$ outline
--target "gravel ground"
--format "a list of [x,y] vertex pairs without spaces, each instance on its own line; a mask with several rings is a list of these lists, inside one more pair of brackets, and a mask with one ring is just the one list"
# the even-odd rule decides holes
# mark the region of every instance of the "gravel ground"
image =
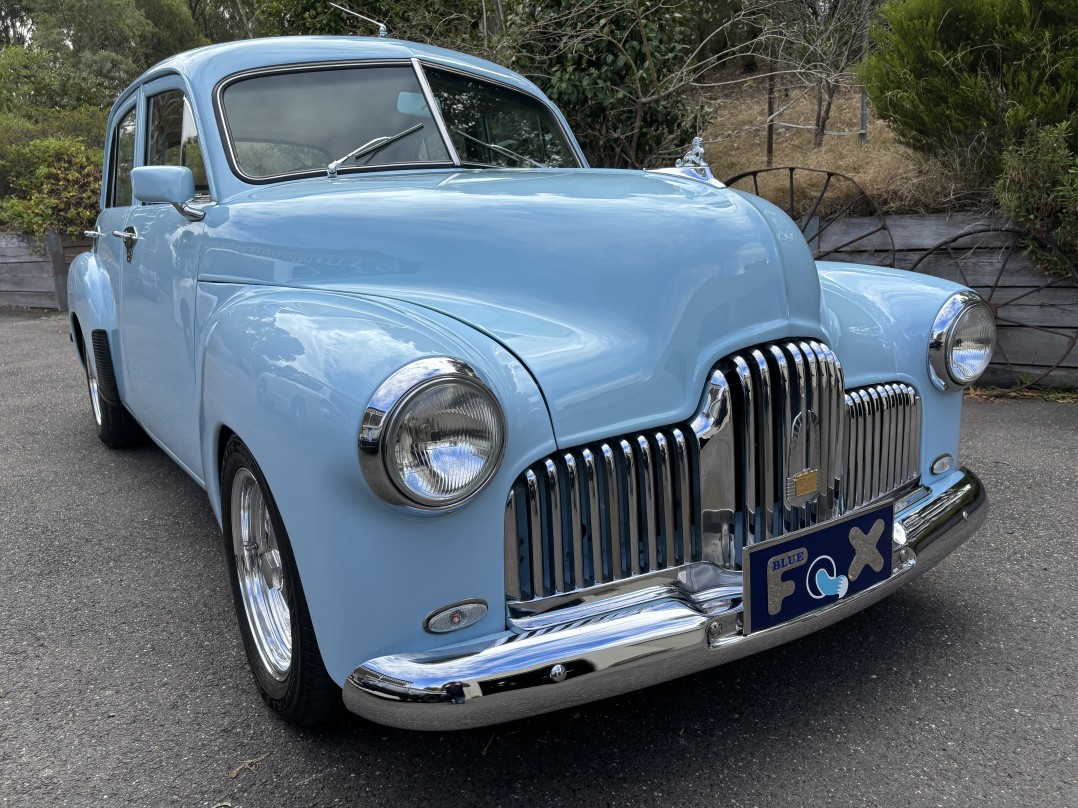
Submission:
[[82,375],[71,350],[63,315],[0,309],[0,805],[5,806],[386,806],[552,806],[1078,806],[1078,638],[1078,591],[1073,574],[1078,525],[1078,405],[1031,401],[967,403],[961,459],[981,474],[993,504],[982,532],[936,569],[877,606],[810,637],[725,667],[584,707],[486,730],[425,735],[386,729],[342,713],[320,730],[297,730],[274,719],[260,703],[249,677],[234,620],[220,534],[203,492],[155,447],[112,453],[94,435]]

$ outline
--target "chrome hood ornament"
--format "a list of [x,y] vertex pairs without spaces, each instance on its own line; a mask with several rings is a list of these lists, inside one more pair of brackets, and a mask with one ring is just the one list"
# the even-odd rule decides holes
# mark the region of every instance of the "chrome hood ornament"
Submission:
[[713,180],[713,176],[709,166],[706,162],[702,136],[695,136],[692,141],[690,150],[681,158],[675,160],[675,167],[681,169],[686,173],[707,181]]

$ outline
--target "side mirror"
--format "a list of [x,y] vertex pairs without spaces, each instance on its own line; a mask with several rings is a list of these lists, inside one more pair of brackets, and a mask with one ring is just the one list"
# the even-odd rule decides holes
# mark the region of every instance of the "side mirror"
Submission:
[[131,169],[132,194],[141,202],[154,203],[169,203],[182,215],[193,221],[200,221],[206,215],[203,211],[188,204],[195,195],[194,176],[190,168],[178,166],[144,166]]

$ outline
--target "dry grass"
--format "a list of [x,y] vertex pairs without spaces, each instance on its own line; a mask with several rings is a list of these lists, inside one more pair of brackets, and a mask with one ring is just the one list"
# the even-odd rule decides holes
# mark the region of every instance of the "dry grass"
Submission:
[[[827,135],[821,148],[814,148],[813,130],[775,126],[773,166],[804,166],[839,172],[855,178],[885,213],[946,212],[982,207],[986,204],[985,190],[962,186],[960,172],[919,156],[898,143],[885,123],[869,113],[868,144],[862,145],[857,135]],[[709,96],[706,101],[716,108],[716,117],[704,133],[709,162],[716,177],[722,179],[766,166],[766,137],[767,79],[754,77],[743,84],[726,86],[721,96]],[[857,132],[860,127],[860,97],[858,89],[848,89],[837,95],[828,127],[831,132]],[[787,209],[789,205],[788,173],[777,172],[761,177],[761,195]],[[815,95],[811,93],[781,115],[780,121],[807,126],[814,124],[816,108]],[[825,215],[839,211],[857,195],[853,187],[832,181],[820,213]],[[795,206],[801,215],[813,204],[824,176],[807,176],[795,186]],[[736,73],[717,77],[719,81],[737,77]],[[777,103],[786,102],[780,88]],[[851,213],[868,212],[854,208]]]

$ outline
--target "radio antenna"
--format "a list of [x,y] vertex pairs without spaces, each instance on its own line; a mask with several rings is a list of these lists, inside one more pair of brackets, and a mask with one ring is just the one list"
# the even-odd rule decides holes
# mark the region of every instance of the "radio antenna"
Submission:
[[329,5],[347,14],[351,15],[374,25],[378,25],[378,37],[383,38],[388,37],[388,32],[385,24],[333,2],[328,2]]

